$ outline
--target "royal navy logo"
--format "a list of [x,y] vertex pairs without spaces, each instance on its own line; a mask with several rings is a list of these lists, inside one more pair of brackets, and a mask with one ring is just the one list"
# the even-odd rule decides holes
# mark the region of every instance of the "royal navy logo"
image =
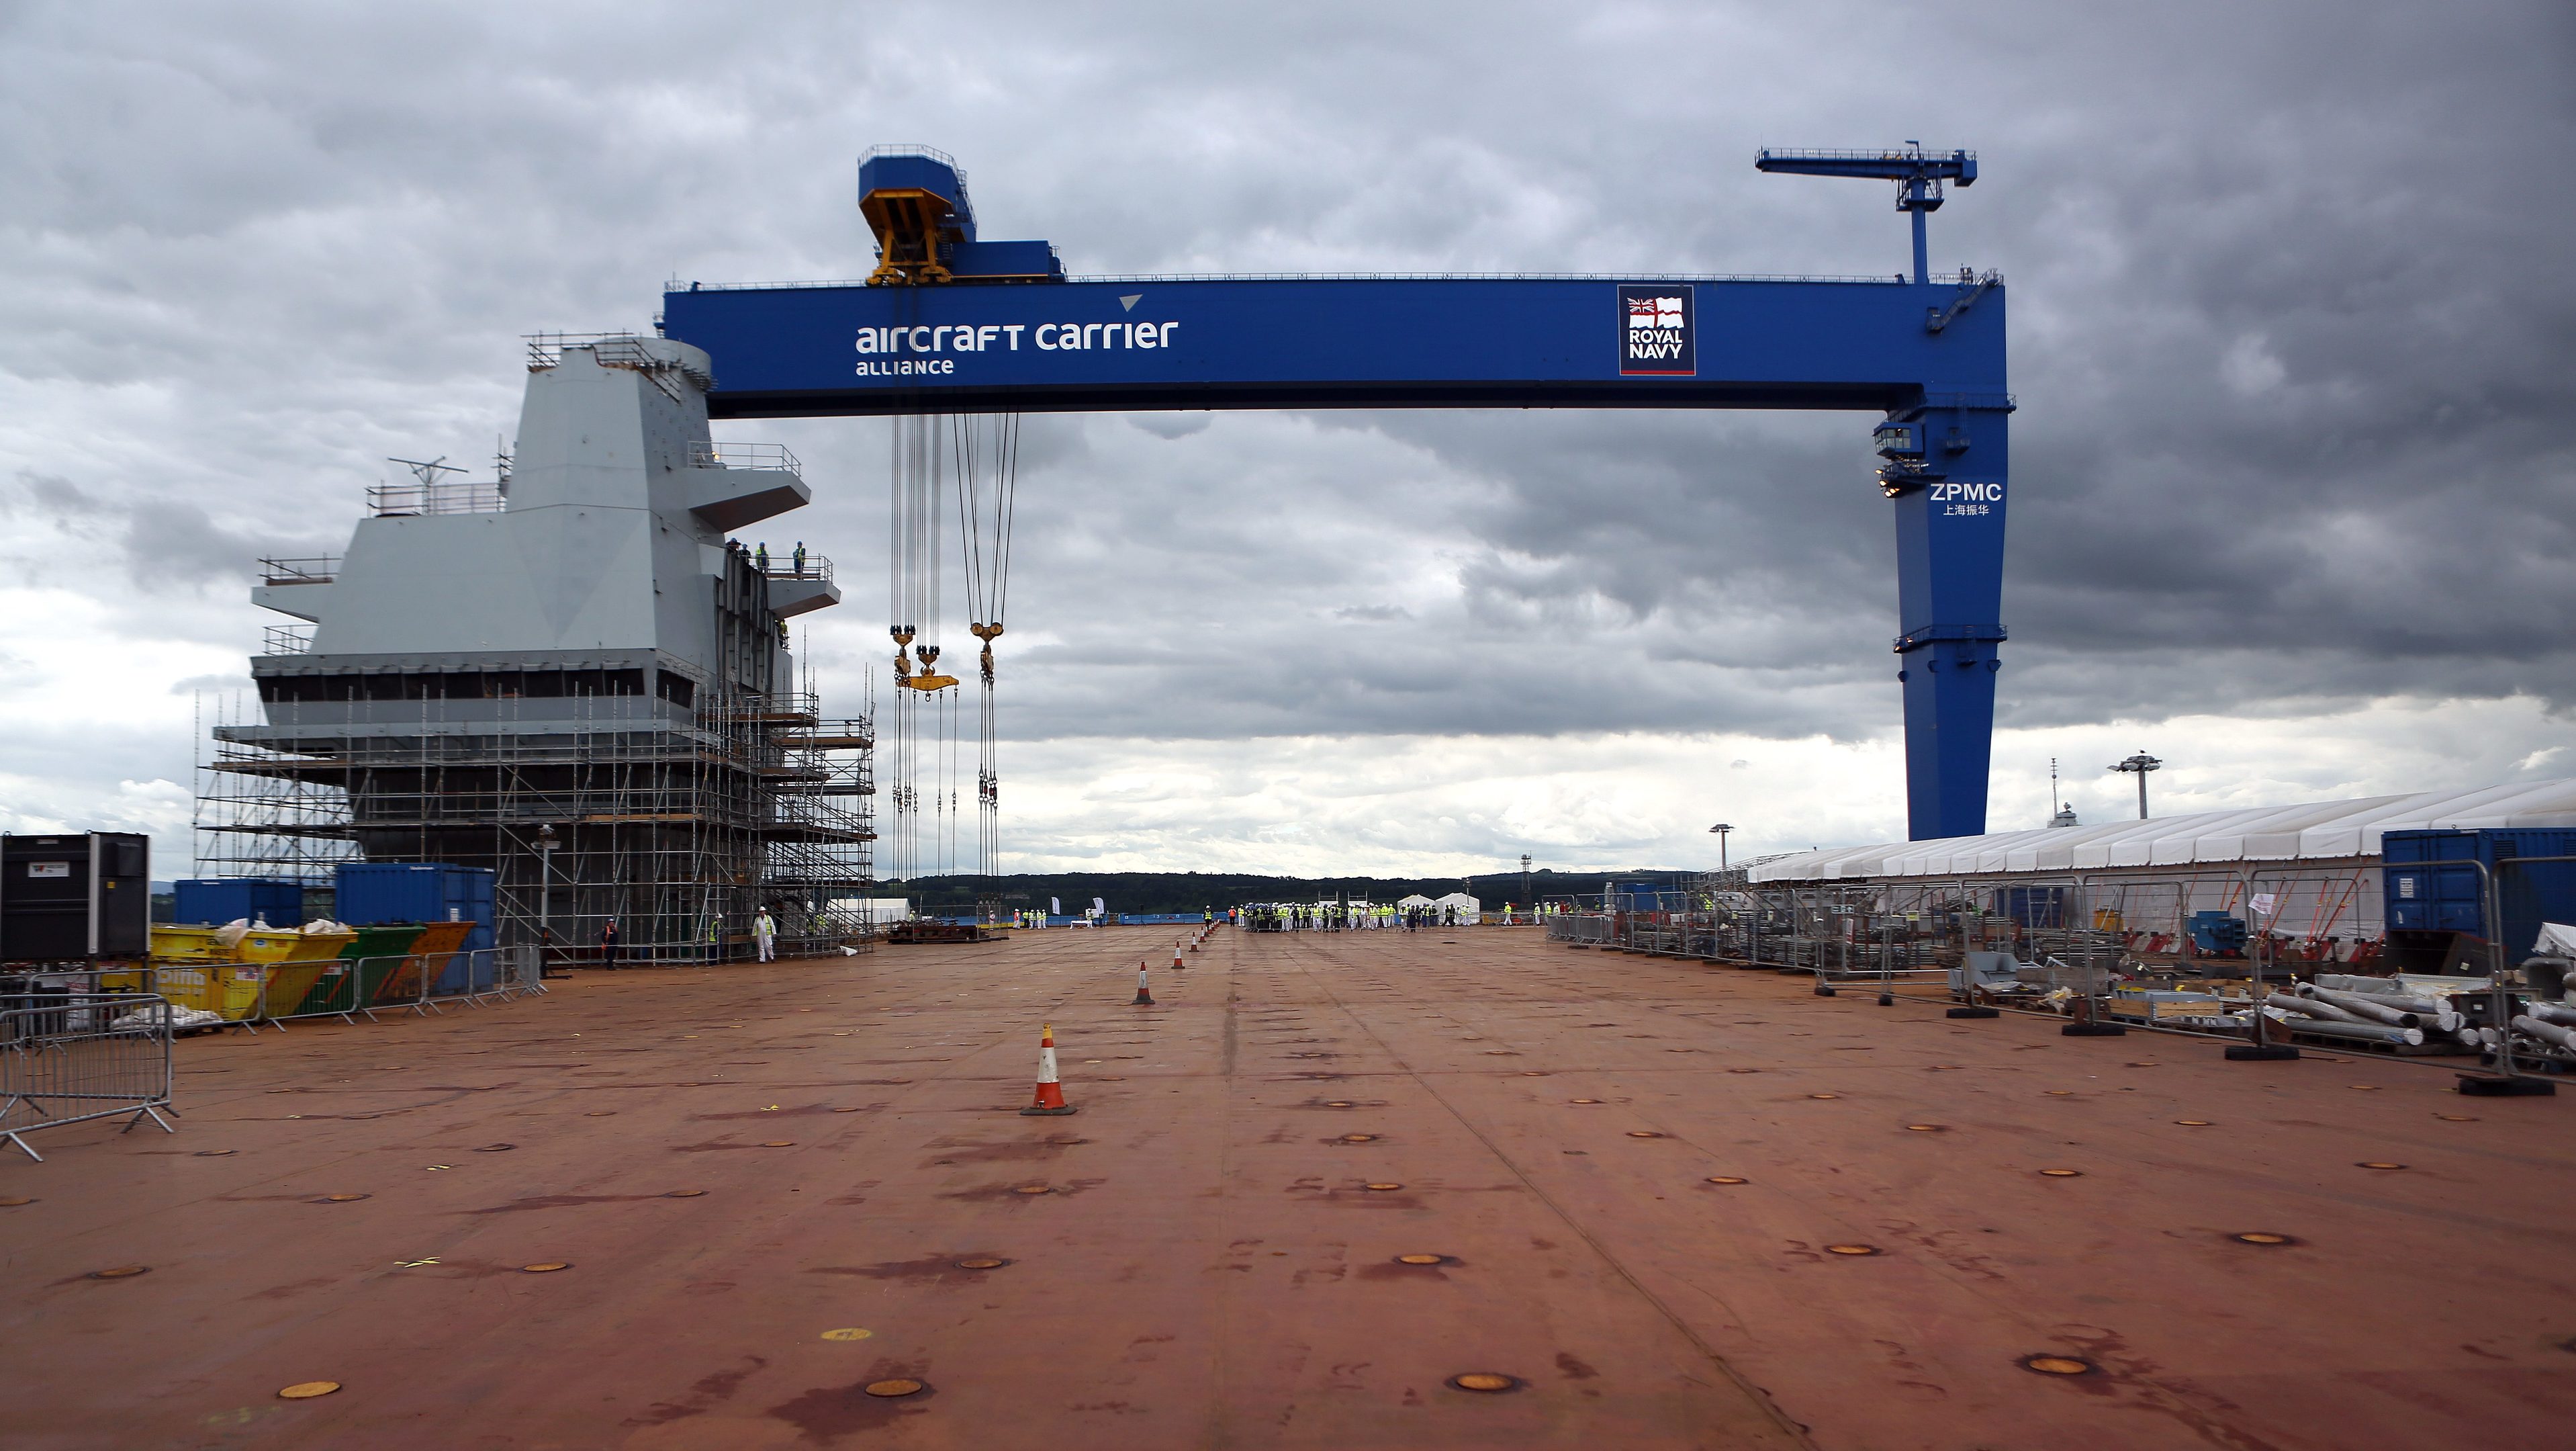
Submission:
[[1688,284],[1620,285],[1620,374],[1627,376],[1695,376],[1694,288]]

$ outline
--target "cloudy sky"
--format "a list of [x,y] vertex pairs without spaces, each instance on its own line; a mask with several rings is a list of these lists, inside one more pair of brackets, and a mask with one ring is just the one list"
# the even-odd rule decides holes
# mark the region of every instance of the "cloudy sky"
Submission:
[[[860,277],[874,258],[852,198],[855,154],[880,141],[936,144],[967,167],[986,236],[1050,238],[1074,273],[1436,270],[1876,274],[1906,265],[1906,231],[1884,184],[1757,175],[1756,147],[1924,142],[1979,150],[1984,175],[1932,221],[1933,266],[2001,268],[2011,287],[2016,459],[1991,825],[2044,821],[2052,756],[2087,821],[2135,809],[2109,761],[2154,750],[2159,812],[2576,774],[2576,199],[2576,11],[2561,3],[1296,5],[113,5],[0,0],[0,826],[152,829],[158,876],[183,870],[199,719],[238,705],[267,617],[245,601],[256,556],[337,552],[390,455],[483,461],[516,428],[521,333],[647,326],[663,282]],[[1903,836],[1891,530],[1862,415],[1516,412],[1049,416],[1028,420],[1002,708],[1010,867],[1434,871],[1714,862],[1709,822],[1734,822],[1736,855]],[[786,442],[804,459],[817,504],[769,528],[836,558],[850,598],[804,631],[826,696],[853,706],[884,641],[884,422],[721,424],[718,436]]]

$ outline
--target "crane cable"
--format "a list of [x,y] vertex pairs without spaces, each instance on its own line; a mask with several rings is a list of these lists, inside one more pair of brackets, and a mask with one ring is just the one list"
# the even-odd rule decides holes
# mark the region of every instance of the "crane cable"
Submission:
[[1004,633],[1011,538],[1015,512],[1020,415],[1012,414],[958,415],[953,424],[961,552],[969,597],[970,632],[982,642],[979,664],[982,684],[979,774],[979,871],[986,876],[999,874],[998,800],[998,750],[995,705],[996,663],[992,643]]
[[915,834],[917,804],[912,774],[916,697],[908,687],[914,673],[909,648],[917,633],[918,571],[917,493],[926,469],[927,432],[919,416],[899,415],[890,419],[889,492],[889,634],[896,645],[893,664],[892,729],[880,736],[887,748],[888,786],[894,816],[888,844],[893,879],[909,881],[916,871]]
[[[893,712],[895,729],[887,735],[895,819],[890,850],[896,880],[908,880],[952,858],[954,793],[942,780],[953,775],[953,752],[941,747],[954,732],[954,712],[931,707],[929,751],[925,757],[921,732],[921,702],[957,681],[937,673],[943,606],[943,503],[940,494],[946,471],[947,431],[926,415],[898,415],[891,420],[890,491],[890,636],[895,643]],[[925,805],[930,816],[929,856],[924,855],[921,828]]]
[[[993,641],[1004,632],[1010,541],[1015,514],[1019,416],[955,415],[944,422],[924,415],[899,415],[892,419],[889,634],[894,643],[894,729],[887,734],[895,820],[890,853],[896,880],[956,868],[962,844],[957,698],[947,691],[960,682],[938,671],[943,610],[943,484],[954,481],[971,632],[982,642],[979,662],[982,685],[978,785],[980,869],[990,875],[998,862],[998,771]],[[925,697],[929,737],[923,737]]]

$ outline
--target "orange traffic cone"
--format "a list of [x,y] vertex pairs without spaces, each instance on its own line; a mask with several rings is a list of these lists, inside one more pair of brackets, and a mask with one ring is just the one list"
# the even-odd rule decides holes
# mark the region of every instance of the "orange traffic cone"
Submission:
[[1173,953],[1172,966],[1173,970],[1178,971],[1185,970],[1182,945],[1179,941],[1176,941]]
[[1060,1085],[1051,1025],[1042,1028],[1039,1064],[1033,1104],[1019,1111],[1022,1116],[1064,1116],[1076,1113],[1077,1109],[1066,1102]]
[[1150,993],[1147,977],[1147,965],[1140,962],[1137,990],[1131,1005],[1148,1006],[1154,1005],[1154,1000]]

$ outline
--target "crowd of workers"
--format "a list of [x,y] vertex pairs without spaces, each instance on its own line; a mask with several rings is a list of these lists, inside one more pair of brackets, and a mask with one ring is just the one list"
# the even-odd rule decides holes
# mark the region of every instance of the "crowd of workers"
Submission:
[[1245,926],[1251,931],[1341,931],[1386,930],[1418,931],[1467,925],[1476,920],[1476,913],[1457,904],[1285,903],[1256,903],[1241,909]]
[[[1223,910],[1203,909],[1199,918],[1205,925],[1222,921],[1254,931],[1285,932],[1449,929],[1481,922],[1527,920],[1506,903],[1500,915],[1456,903],[1377,904],[1364,902],[1326,902],[1322,903],[1255,903]],[[1055,925],[1100,925],[1118,918],[1095,909],[1066,918],[1039,909],[1013,910],[1008,920],[1015,929],[1030,930]],[[749,925],[756,961],[775,961],[780,923],[768,908],[755,913]],[[625,955],[624,938],[614,920],[607,920],[595,932],[596,963],[605,968],[619,968]],[[704,920],[704,939],[709,956],[720,959],[728,955],[729,937],[724,916],[718,913]],[[828,914],[816,913],[810,927],[816,940],[837,940],[843,929]]]

